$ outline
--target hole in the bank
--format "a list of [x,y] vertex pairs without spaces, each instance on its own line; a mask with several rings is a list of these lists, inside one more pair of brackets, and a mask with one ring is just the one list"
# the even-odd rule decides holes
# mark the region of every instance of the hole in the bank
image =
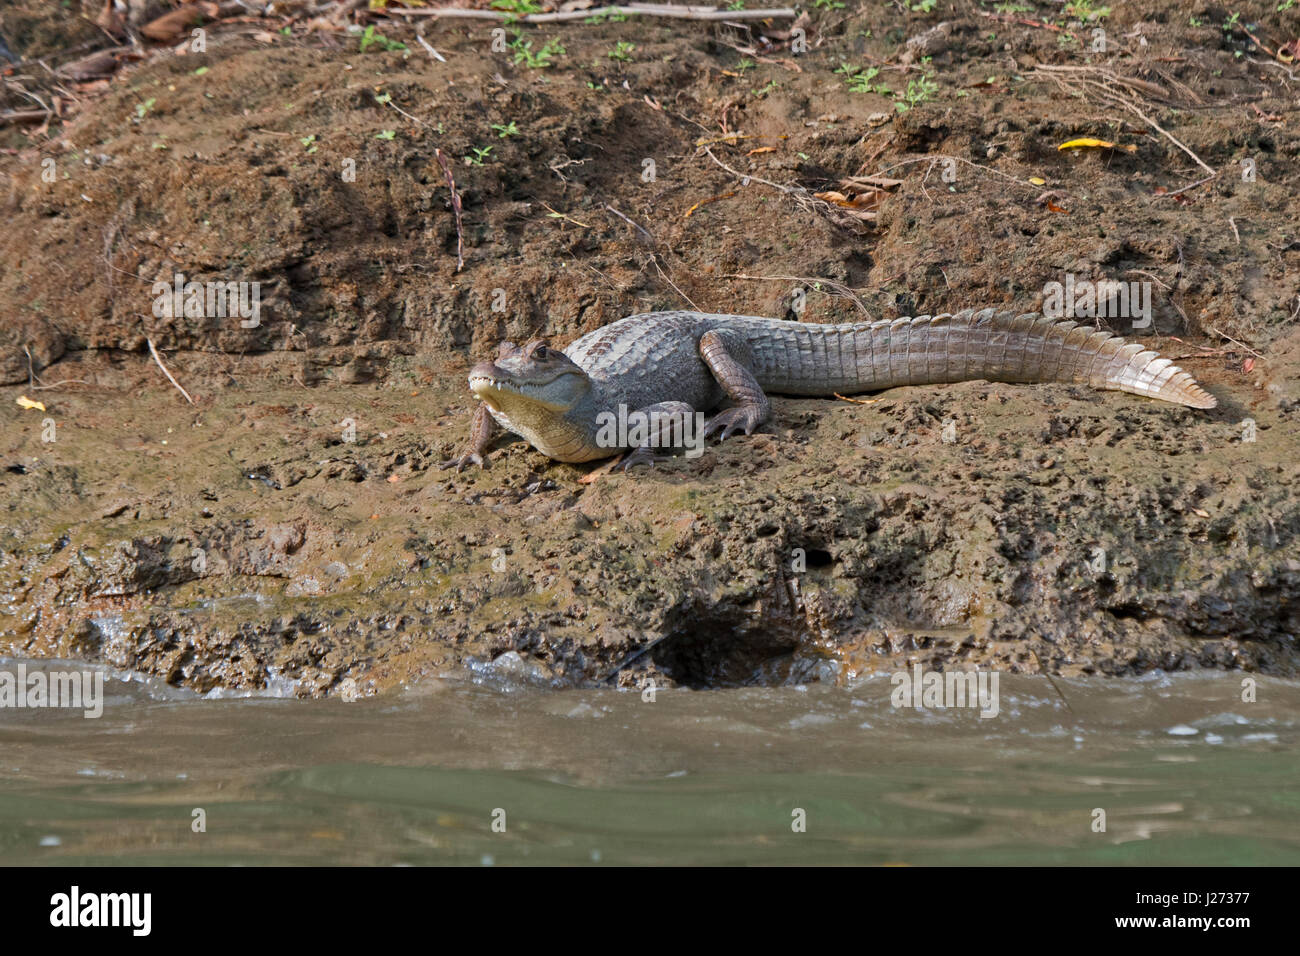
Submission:
[[809,547],[805,549],[805,557],[807,568],[819,568],[831,566],[834,562],[834,558],[829,551],[823,549]]
[[1128,618],[1140,620],[1145,620],[1149,617],[1149,613],[1141,605],[1134,602],[1128,602],[1108,607],[1105,609],[1114,617],[1123,619]]
[[661,641],[649,655],[657,666],[677,684],[696,690],[748,686],[778,686],[817,678],[811,674],[814,663],[798,657],[799,639],[786,629],[777,627],[769,630],[738,629],[728,622],[703,619],[685,624]]

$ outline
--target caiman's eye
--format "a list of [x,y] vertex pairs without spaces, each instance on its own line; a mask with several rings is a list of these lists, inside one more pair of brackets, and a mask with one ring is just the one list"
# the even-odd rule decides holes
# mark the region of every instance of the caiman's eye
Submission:
[[533,358],[544,360],[548,358],[550,354],[549,349],[544,346],[538,346],[533,353]]

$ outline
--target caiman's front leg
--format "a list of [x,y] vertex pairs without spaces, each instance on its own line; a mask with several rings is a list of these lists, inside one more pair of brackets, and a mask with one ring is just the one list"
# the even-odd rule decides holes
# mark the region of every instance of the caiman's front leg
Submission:
[[720,432],[721,441],[742,430],[747,435],[769,418],[771,404],[750,369],[753,364],[752,352],[743,337],[728,330],[713,329],[707,332],[700,338],[699,351],[717,381],[734,406],[718,413],[706,426],[705,437]]
[[627,471],[636,466],[643,464],[653,467],[656,459],[654,452],[656,448],[675,448],[674,438],[684,443],[692,433],[694,410],[685,402],[667,401],[640,408],[635,414],[644,416],[647,423],[647,434],[645,440],[619,463],[614,470]]
[[497,430],[497,424],[486,404],[480,403],[472,423],[467,451],[463,454],[438,465],[441,471],[455,466],[458,473],[470,464],[476,464],[485,470],[489,467],[485,456]]

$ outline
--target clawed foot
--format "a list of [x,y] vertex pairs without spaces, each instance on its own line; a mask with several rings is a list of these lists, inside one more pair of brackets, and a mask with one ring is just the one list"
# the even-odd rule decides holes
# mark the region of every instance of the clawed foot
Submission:
[[470,452],[439,464],[439,470],[446,470],[454,466],[458,474],[471,464],[476,464],[486,471],[490,466],[482,454],[475,452]]
[[628,454],[614,467],[613,471],[627,472],[639,465],[654,466],[656,458],[653,452],[645,447],[638,447]]
[[742,405],[719,412],[705,427],[705,439],[719,433],[719,437],[723,442],[729,437],[742,431],[749,436],[762,421],[763,417],[762,411],[757,405]]

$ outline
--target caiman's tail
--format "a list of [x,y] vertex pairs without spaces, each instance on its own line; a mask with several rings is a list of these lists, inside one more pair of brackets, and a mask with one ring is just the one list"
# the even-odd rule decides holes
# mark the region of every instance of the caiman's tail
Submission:
[[1217,400],[1168,359],[1106,331],[1034,313],[1024,314],[987,309],[859,324],[764,323],[761,328],[747,328],[760,382],[769,391],[813,395],[870,391],[911,384],[948,383],[981,379],[1004,382],[1068,382],[1127,392],[1202,409],[1215,408]]

